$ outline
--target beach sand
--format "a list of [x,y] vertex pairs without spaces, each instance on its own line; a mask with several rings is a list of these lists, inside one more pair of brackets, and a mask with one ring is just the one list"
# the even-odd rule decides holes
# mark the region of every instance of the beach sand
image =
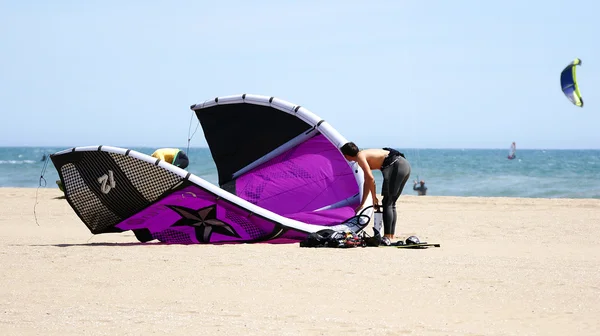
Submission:
[[415,233],[422,241],[440,243],[442,247],[419,250],[389,248],[320,249],[300,248],[298,244],[284,245],[259,244],[226,246],[139,244],[131,232],[92,236],[56,188],[39,189],[36,212],[39,227],[34,218],[35,189],[0,188],[0,335],[409,335],[600,335],[600,200],[439,197],[402,196],[399,201],[397,233],[401,239]]

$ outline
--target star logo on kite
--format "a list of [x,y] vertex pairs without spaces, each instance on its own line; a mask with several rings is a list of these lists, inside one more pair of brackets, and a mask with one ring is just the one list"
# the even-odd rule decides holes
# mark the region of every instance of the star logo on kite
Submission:
[[240,238],[239,234],[234,230],[232,226],[216,218],[216,205],[213,205],[196,210],[180,206],[172,205],[167,205],[167,207],[176,212],[181,216],[181,219],[171,226],[186,226],[195,228],[196,239],[200,242],[208,243],[213,232],[232,237]]

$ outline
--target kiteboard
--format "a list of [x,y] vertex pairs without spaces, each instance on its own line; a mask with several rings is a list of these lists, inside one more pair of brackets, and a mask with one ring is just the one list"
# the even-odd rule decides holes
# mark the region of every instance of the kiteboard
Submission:
[[418,237],[414,236],[409,236],[406,240],[402,241],[402,240],[392,243],[389,245],[381,245],[379,246],[390,247],[404,248],[415,249],[424,249],[430,247],[441,247],[440,243],[435,243],[421,242]]
[[[433,243],[421,242],[422,243],[414,244],[398,244],[394,246],[398,248],[418,249],[425,249],[429,247],[441,247],[441,245],[437,243]],[[401,240],[399,243],[403,243]],[[391,245],[389,246],[393,246],[395,245]]]
[[397,241],[399,242],[395,242],[390,245],[381,245],[378,247],[392,247],[408,249],[425,249],[431,247],[441,247],[441,244],[437,243],[432,243],[422,242],[415,244],[406,244],[406,243],[402,241]]

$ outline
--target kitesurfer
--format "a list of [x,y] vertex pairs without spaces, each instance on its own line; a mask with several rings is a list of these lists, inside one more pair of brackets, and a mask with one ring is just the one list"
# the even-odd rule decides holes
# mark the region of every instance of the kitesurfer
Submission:
[[[427,191],[427,186],[426,188],[424,180],[422,180],[418,183],[415,179],[413,186],[413,190],[416,191],[417,191],[419,196],[425,196]],[[418,188],[417,185],[418,184],[419,184]]]
[[172,164],[178,167],[183,169],[187,168],[188,164],[189,164],[189,160],[187,156],[184,152],[179,149],[173,148],[160,148],[155,151],[151,156],[162,160]]
[[516,158],[516,143],[514,142],[512,142],[508,157],[508,159],[512,159],[511,160]]
[[363,207],[370,191],[375,208],[379,206],[376,194],[376,187],[374,178],[371,170],[381,170],[383,177],[383,181],[381,193],[382,197],[383,215],[384,237],[389,239],[394,237],[396,222],[396,202],[402,192],[411,172],[411,166],[402,153],[392,148],[372,149],[367,149],[359,150],[357,146],[352,142],[348,142],[339,149],[347,160],[357,162],[364,172],[364,176],[363,197],[357,211]]

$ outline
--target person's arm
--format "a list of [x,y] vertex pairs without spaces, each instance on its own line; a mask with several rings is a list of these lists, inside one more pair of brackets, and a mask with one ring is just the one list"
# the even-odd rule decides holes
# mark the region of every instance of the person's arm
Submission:
[[362,169],[364,174],[363,196],[361,201],[360,208],[363,207],[369,192],[370,192],[373,200],[373,205],[377,204],[376,189],[374,177],[371,170],[365,157],[360,154],[357,159],[357,162]]

